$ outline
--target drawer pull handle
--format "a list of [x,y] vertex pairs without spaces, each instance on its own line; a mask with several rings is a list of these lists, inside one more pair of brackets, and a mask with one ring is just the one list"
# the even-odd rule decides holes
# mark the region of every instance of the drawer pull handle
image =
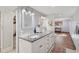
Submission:
[[44,46],[42,45],[40,45],[40,48]]

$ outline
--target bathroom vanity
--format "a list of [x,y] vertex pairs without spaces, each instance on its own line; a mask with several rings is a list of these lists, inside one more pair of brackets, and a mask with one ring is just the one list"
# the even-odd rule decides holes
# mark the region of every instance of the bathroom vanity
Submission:
[[55,37],[53,33],[51,32],[49,33],[44,33],[36,34],[28,36],[23,35],[25,36],[20,36],[19,39],[19,53],[46,53],[51,51],[51,47],[52,49],[54,47]]
[[[48,30],[50,26],[48,28],[48,24],[49,25],[46,20],[47,20],[45,17],[45,15],[37,11],[36,10],[29,7],[19,7],[17,11],[18,12],[17,15],[18,13],[17,18],[18,18],[17,23],[17,28],[16,26],[17,30],[16,29],[17,33],[15,34],[17,34],[16,38],[18,39],[16,40],[17,42],[16,46],[18,47],[17,50],[17,52],[22,53],[46,53],[51,51],[51,48],[53,48],[55,39],[54,33],[54,29],[53,28],[50,30]],[[37,25],[41,25],[40,26],[39,30],[37,30]],[[36,31],[34,33],[34,30],[36,27]],[[46,22],[42,22],[45,20]],[[52,26],[50,27],[55,27],[53,26]]]

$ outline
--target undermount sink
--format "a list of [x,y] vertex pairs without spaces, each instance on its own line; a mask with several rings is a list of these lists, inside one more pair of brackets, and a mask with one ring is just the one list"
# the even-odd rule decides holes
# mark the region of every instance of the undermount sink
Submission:
[[29,36],[29,38],[38,38],[40,36],[38,34],[34,34],[34,35]]
[[26,38],[32,39],[39,38],[40,34],[41,33],[38,33],[34,34],[24,34],[19,37]]

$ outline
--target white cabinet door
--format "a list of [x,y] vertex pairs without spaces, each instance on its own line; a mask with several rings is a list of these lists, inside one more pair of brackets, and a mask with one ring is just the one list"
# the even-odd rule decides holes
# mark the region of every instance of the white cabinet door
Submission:
[[50,43],[51,47],[53,43],[53,34],[50,34],[49,38],[50,40],[51,45]]
[[45,43],[46,46],[45,49],[47,53],[51,48],[54,43],[54,38],[53,34],[49,34],[51,35],[48,35],[44,38],[46,38]]
[[55,38],[56,39],[55,35],[52,35],[52,44],[56,43],[55,42]]
[[32,52],[32,48],[31,43],[22,39],[19,39],[19,53],[31,53]]
[[45,53],[45,40],[46,39],[42,38],[36,41],[32,44],[33,46],[32,47],[32,51],[36,53]]
[[49,38],[51,42],[50,41],[52,47],[52,43],[53,45],[55,41],[55,36],[52,34],[50,34]]
[[51,41],[50,35],[48,35],[44,38],[46,38],[45,43],[46,46],[45,49],[47,53],[51,47],[52,44]]
[[31,43],[31,42],[26,41],[22,39],[19,39],[19,52],[22,52],[20,53],[24,52],[23,53],[28,52],[29,52],[33,53],[31,52],[36,53],[45,53],[49,51],[52,46],[53,43],[54,45],[54,37],[51,35],[53,34],[49,35],[48,35],[44,37],[39,39],[36,41]]

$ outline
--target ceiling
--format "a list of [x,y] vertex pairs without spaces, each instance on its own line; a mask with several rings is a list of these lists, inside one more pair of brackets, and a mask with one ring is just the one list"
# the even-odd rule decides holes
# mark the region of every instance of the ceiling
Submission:
[[46,15],[57,14],[69,15],[73,15],[76,11],[78,8],[79,7],[73,6],[30,6],[33,8],[42,13]]
[[0,6],[0,11],[4,11],[2,12],[7,11],[15,11],[17,7],[18,6]]
[[[35,9],[40,12],[46,15],[59,14],[60,15],[71,16],[76,13],[78,13],[79,7],[77,6],[30,6],[34,9]],[[1,6],[0,7],[0,11],[3,11],[4,13],[4,9],[6,11],[15,11],[17,7],[18,6],[3,6],[5,7]]]
[[52,6],[33,6],[31,7],[42,13],[46,15],[51,14],[51,13],[55,6],[50,7]]

